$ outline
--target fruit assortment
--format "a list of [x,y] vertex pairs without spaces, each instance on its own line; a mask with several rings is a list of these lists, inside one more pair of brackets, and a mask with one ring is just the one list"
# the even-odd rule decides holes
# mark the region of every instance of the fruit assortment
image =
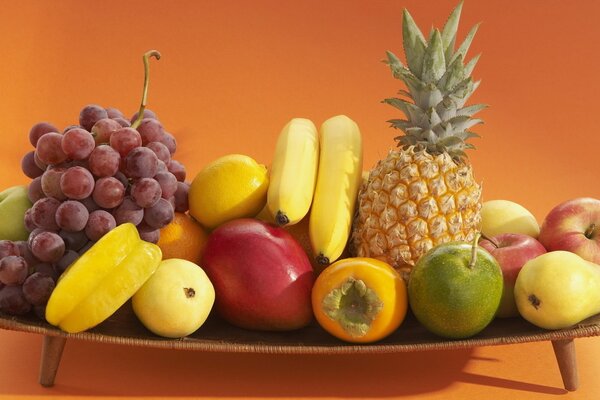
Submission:
[[387,64],[408,90],[384,101],[403,112],[407,119],[392,119],[391,126],[402,131],[397,146],[369,172],[363,171],[362,138],[358,124],[346,115],[333,116],[318,126],[307,118],[292,118],[281,130],[269,168],[244,154],[229,154],[210,162],[187,184],[185,167],[173,158],[177,143],[146,106],[149,58],[161,56],[155,50],[143,55],[146,76],[140,110],[129,120],[118,110],[90,104],[81,110],[79,124],[60,130],[46,122],[33,126],[28,137],[35,149],[24,156],[21,169],[32,180],[28,187],[14,187],[0,193],[0,213],[7,226],[0,229],[0,312],[17,316],[32,312],[67,332],[80,332],[100,324],[130,299],[136,316],[147,329],[162,337],[177,338],[195,333],[213,312],[232,325],[251,330],[288,331],[302,328],[314,321],[331,335],[350,343],[368,343],[380,340],[400,329],[409,310],[431,333],[454,340],[479,334],[495,318],[521,317],[544,329],[564,329],[600,311],[600,199],[576,198],[552,209],[541,226],[527,209],[509,200],[482,201],[482,190],[464,151],[474,148],[467,140],[477,136],[471,129],[482,121],[474,116],[486,106],[465,104],[479,84],[470,77],[479,57],[465,57],[478,27],[471,29],[461,45],[455,46],[462,3],[458,4],[441,30],[434,29],[427,40],[406,10],[403,17],[403,43],[407,64],[388,51]]

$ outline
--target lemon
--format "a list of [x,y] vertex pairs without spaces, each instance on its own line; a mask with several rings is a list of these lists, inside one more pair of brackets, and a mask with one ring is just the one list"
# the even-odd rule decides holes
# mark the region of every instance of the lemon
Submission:
[[258,213],[265,206],[269,181],[266,167],[248,156],[239,154],[231,154],[219,158],[204,167],[196,176],[190,186],[188,196],[190,215],[207,228],[212,229],[227,221],[239,218],[252,217]]

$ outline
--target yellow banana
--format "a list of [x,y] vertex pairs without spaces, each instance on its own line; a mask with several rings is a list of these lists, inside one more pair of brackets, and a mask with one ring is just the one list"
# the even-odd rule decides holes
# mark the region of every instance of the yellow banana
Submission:
[[280,226],[297,224],[308,212],[312,202],[316,179],[318,162],[319,146],[317,129],[311,120],[300,118],[294,118],[287,123],[279,135],[271,166],[270,179],[267,197],[267,207],[275,222]]
[[358,191],[362,180],[362,140],[358,125],[344,114],[327,119],[321,126],[320,135],[320,153],[317,182],[309,222],[309,234],[312,247],[317,263],[323,266],[335,261],[342,254],[349,237],[356,204]]

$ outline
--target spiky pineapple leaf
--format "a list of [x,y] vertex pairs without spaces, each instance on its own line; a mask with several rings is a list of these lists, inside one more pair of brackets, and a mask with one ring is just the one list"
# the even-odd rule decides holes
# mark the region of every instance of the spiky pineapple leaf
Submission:
[[445,54],[447,61],[450,61],[451,54],[452,54],[458,28],[461,13],[462,9],[463,1],[460,1],[448,18],[443,28],[442,33],[442,38]]
[[412,73],[417,76],[422,76],[423,58],[425,53],[426,43],[425,38],[413,19],[408,10],[404,9],[403,16],[403,46],[408,66]]
[[444,74],[446,70],[446,66],[442,38],[440,32],[436,29],[433,34],[431,39],[427,46],[423,59],[423,67],[421,76],[421,80],[425,83],[437,83]]
[[481,53],[475,56],[464,66],[465,76],[470,76],[478,61],[481,55]]
[[477,23],[477,24],[473,26],[465,38],[463,42],[456,51],[453,56],[453,59],[449,62],[452,62],[454,58],[460,56],[464,59],[468,50],[477,31],[481,23]]
[[450,92],[455,86],[466,78],[462,60],[462,56],[459,56],[451,63],[446,71],[438,83],[438,87],[446,93]]
[[462,108],[456,111],[457,116],[458,115],[465,115],[472,116],[479,112],[480,111],[489,107],[487,104],[475,104],[470,106]]

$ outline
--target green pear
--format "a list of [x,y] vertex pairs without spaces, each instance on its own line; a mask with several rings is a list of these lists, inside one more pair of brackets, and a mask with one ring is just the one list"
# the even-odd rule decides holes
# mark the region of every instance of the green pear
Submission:
[[33,206],[28,197],[28,187],[25,185],[13,186],[1,192],[0,193],[0,240],[13,240],[11,241],[27,240],[29,233],[25,228],[24,219],[24,215],[27,210]]
[[527,262],[520,271],[516,281],[514,292],[516,304],[520,314],[527,320],[536,326],[547,329],[560,329],[570,327],[595,314],[600,313],[600,266],[584,259],[574,253],[563,251],[553,251],[539,256]]

